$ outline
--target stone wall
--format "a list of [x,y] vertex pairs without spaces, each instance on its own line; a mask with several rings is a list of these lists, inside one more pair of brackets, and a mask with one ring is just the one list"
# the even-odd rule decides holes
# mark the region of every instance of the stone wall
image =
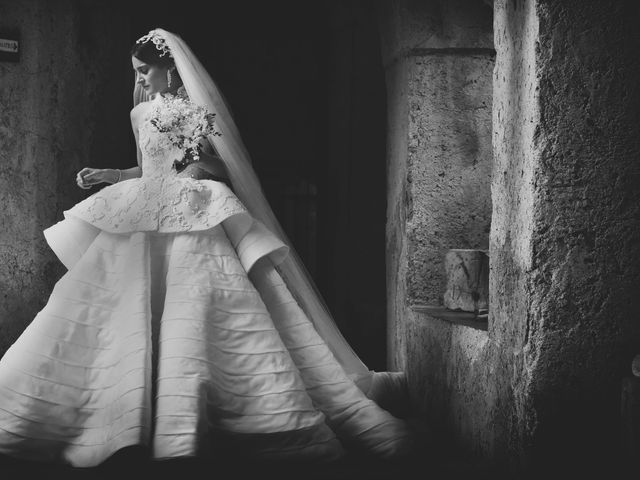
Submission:
[[550,462],[590,464],[612,460],[619,451],[620,379],[628,372],[634,351],[640,348],[637,288],[639,284],[640,193],[637,184],[637,160],[640,150],[637,85],[640,73],[637,55],[640,39],[635,26],[640,18],[638,8],[623,2],[579,2],[496,2],[496,47],[498,52],[494,88],[494,137],[493,218],[491,241],[491,337],[502,346],[496,361],[499,394],[502,404],[511,405],[509,417],[505,418],[503,435],[517,439],[515,451],[526,463],[536,466]]
[[454,248],[488,249],[491,218],[491,141],[492,83],[494,59],[491,7],[480,1],[430,2],[395,1],[378,3],[383,56],[387,74],[388,124],[388,190],[387,235],[388,319],[389,362],[391,367],[406,372],[414,412],[422,417],[442,443],[446,438],[463,449],[482,455],[494,449],[491,409],[496,399],[485,367],[490,344],[486,331],[466,325],[452,324],[434,317],[418,307],[442,305],[446,282],[444,260],[447,250]]
[[0,203],[4,206],[0,215],[0,355],[8,348],[45,303],[55,282],[65,271],[46,244],[41,230],[62,219],[62,213],[87,194],[75,185],[75,173],[83,166],[111,166],[128,156],[130,123],[128,116],[131,98],[120,93],[125,82],[130,93],[128,38],[120,35],[124,21],[107,2],[93,1],[83,2],[63,1],[49,2],[33,0],[0,0],[0,31],[12,30],[20,32],[20,62],[0,62]]
[[538,24],[534,2],[496,2],[494,6],[495,47],[497,52],[494,78],[493,128],[494,134],[494,149],[492,191],[493,210],[490,252],[490,343],[485,368],[495,373],[491,381],[493,390],[494,450],[486,453],[505,458],[515,464],[525,461],[525,447],[535,429],[535,412],[530,408],[528,382],[531,367],[525,351],[528,310],[531,294],[525,277],[531,269],[531,228],[534,205],[532,180],[537,160],[535,137],[539,111],[539,101],[536,88],[536,74],[535,47],[538,34]]
[[391,368],[402,369],[406,368],[405,321],[410,306],[420,304],[441,305],[445,286],[444,258],[448,248],[488,248],[491,209],[490,190],[491,144],[491,76],[494,62],[490,7],[476,1],[432,2],[379,2],[378,9],[381,27],[383,60],[387,74],[388,124],[387,276],[388,280],[389,361]]
[[[466,451],[497,463],[522,468],[563,464],[574,470],[615,465],[619,444],[621,378],[629,374],[631,359],[640,349],[639,301],[640,269],[640,190],[638,186],[640,79],[639,7],[633,2],[502,0],[494,3],[495,69],[493,73],[493,157],[491,169],[490,314],[487,332],[440,320],[422,309],[407,308],[416,298],[413,275],[434,275],[413,266],[429,262],[431,226],[427,221],[412,229],[415,217],[433,218],[427,194],[434,183],[428,175],[421,176],[422,193],[408,181],[439,158],[415,146],[432,140],[433,101],[413,102],[434,92],[432,76],[422,76],[408,46],[456,30],[449,21],[433,21],[433,12],[447,12],[442,3],[394,1],[381,18],[384,44],[402,45],[395,60],[387,64],[389,103],[389,178],[388,259],[390,319],[394,364],[407,372],[413,405],[429,425]],[[430,304],[430,279],[423,279],[418,288]],[[473,62],[467,62],[465,78],[474,73]],[[440,84],[441,98],[447,98],[447,83]],[[470,2],[464,7],[470,12],[482,2]]]
[[494,113],[496,123],[496,167],[493,186],[495,226],[491,241],[493,275],[491,288],[494,334],[510,341],[516,359],[510,373],[522,379],[514,390],[518,433],[524,436],[527,458],[536,464],[543,461],[607,461],[618,455],[621,378],[630,371],[631,359],[640,349],[640,297],[640,198],[638,159],[640,155],[640,93],[637,87],[640,81],[639,34],[640,8],[635,2],[601,1],[534,2],[498,2],[496,41],[503,62],[496,72],[495,84],[499,86]]

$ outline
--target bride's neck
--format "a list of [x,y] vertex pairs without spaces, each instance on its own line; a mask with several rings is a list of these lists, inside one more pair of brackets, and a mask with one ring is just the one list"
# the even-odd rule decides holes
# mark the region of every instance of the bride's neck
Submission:
[[169,94],[170,95],[176,95],[181,88],[183,88],[183,84],[181,83],[177,85],[172,85],[172,87],[162,92],[160,92],[160,95],[165,96]]

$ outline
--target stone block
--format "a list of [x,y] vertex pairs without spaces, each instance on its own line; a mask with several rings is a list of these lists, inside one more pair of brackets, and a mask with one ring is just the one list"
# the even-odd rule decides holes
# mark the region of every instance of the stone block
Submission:
[[453,310],[459,310],[477,313],[488,311],[489,256],[486,250],[461,249],[453,249],[448,251],[445,257],[446,285],[446,290],[444,294],[444,307]]

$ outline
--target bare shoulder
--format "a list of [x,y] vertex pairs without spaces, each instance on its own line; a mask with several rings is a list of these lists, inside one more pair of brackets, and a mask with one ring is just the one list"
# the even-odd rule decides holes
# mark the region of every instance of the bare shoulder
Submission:
[[132,124],[137,126],[139,124],[151,107],[151,102],[147,101],[148,102],[142,102],[137,105],[131,109],[130,114]]

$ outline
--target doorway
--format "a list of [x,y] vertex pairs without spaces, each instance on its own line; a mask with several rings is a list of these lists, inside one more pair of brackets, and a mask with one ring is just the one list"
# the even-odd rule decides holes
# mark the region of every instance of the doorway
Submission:
[[186,41],[217,83],[227,99],[266,195],[282,226],[313,277],[339,327],[356,352],[371,369],[382,370],[386,368],[386,284],[385,261],[386,185],[386,96],[375,14],[371,2],[348,0],[297,2],[293,0],[213,2],[212,14],[198,14],[199,1],[183,0],[177,10],[174,2],[160,0],[150,12],[137,3],[127,8],[130,13],[130,44],[153,27],[161,27],[178,34]]

